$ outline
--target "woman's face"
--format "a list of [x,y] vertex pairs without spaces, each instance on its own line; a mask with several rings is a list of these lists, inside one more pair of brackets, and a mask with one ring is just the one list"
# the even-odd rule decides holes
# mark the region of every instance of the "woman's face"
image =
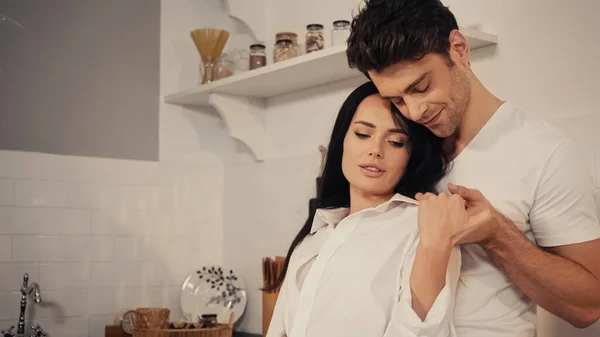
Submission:
[[409,153],[407,147],[408,137],[395,123],[392,117],[389,101],[382,99],[380,95],[371,95],[361,102],[356,111],[344,139],[342,161],[342,170],[344,175],[349,182],[351,191],[354,190],[364,195],[384,196],[393,195],[395,187],[403,175],[409,159]]

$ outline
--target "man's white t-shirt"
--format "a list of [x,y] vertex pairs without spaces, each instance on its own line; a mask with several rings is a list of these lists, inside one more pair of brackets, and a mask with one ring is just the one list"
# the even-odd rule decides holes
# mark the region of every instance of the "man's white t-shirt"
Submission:
[[[600,232],[593,195],[593,179],[579,148],[560,131],[552,125],[505,102],[501,106],[470,143],[453,161],[451,171],[440,184],[440,190],[446,191],[449,182],[480,190],[496,209],[512,220],[529,239],[541,247],[561,246],[600,238]],[[462,337],[528,337],[536,335],[536,306],[517,288],[500,268],[496,267],[482,248],[477,245],[464,245],[462,249],[462,269],[458,285],[455,312],[456,333]]]

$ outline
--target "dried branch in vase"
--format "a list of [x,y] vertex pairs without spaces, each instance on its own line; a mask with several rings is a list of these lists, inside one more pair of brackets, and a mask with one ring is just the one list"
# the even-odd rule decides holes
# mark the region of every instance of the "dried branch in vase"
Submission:
[[202,270],[198,270],[199,278],[206,280],[207,283],[211,284],[211,289],[215,289],[220,295],[211,297],[207,304],[211,304],[213,303],[220,304],[222,303],[224,307],[231,308],[236,304],[241,303],[241,297],[238,292],[244,289],[235,286],[233,282],[239,279],[234,275],[233,270],[229,270],[229,275],[223,272],[222,268],[209,267],[211,268],[203,267]]

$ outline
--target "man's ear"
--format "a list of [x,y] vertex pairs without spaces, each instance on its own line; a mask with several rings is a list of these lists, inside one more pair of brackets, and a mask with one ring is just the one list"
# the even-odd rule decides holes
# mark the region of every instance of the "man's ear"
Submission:
[[459,30],[455,29],[450,33],[449,40],[449,46],[450,54],[454,55],[455,59],[465,66],[470,66],[470,48],[468,42],[464,36]]

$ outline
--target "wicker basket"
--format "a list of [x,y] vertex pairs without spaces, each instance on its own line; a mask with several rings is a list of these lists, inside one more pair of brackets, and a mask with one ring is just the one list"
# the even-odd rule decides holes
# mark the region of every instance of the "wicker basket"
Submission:
[[134,328],[143,330],[150,329],[167,329],[169,326],[169,321],[170,309],[164,308],[137,308],[135,312],[135,319]]
[[135,328],[133,332],[133,337],[232,337],[234,319],[234,314],[231,312],[229,324],[219,324],[212,328],[188,329],[143,329]]

